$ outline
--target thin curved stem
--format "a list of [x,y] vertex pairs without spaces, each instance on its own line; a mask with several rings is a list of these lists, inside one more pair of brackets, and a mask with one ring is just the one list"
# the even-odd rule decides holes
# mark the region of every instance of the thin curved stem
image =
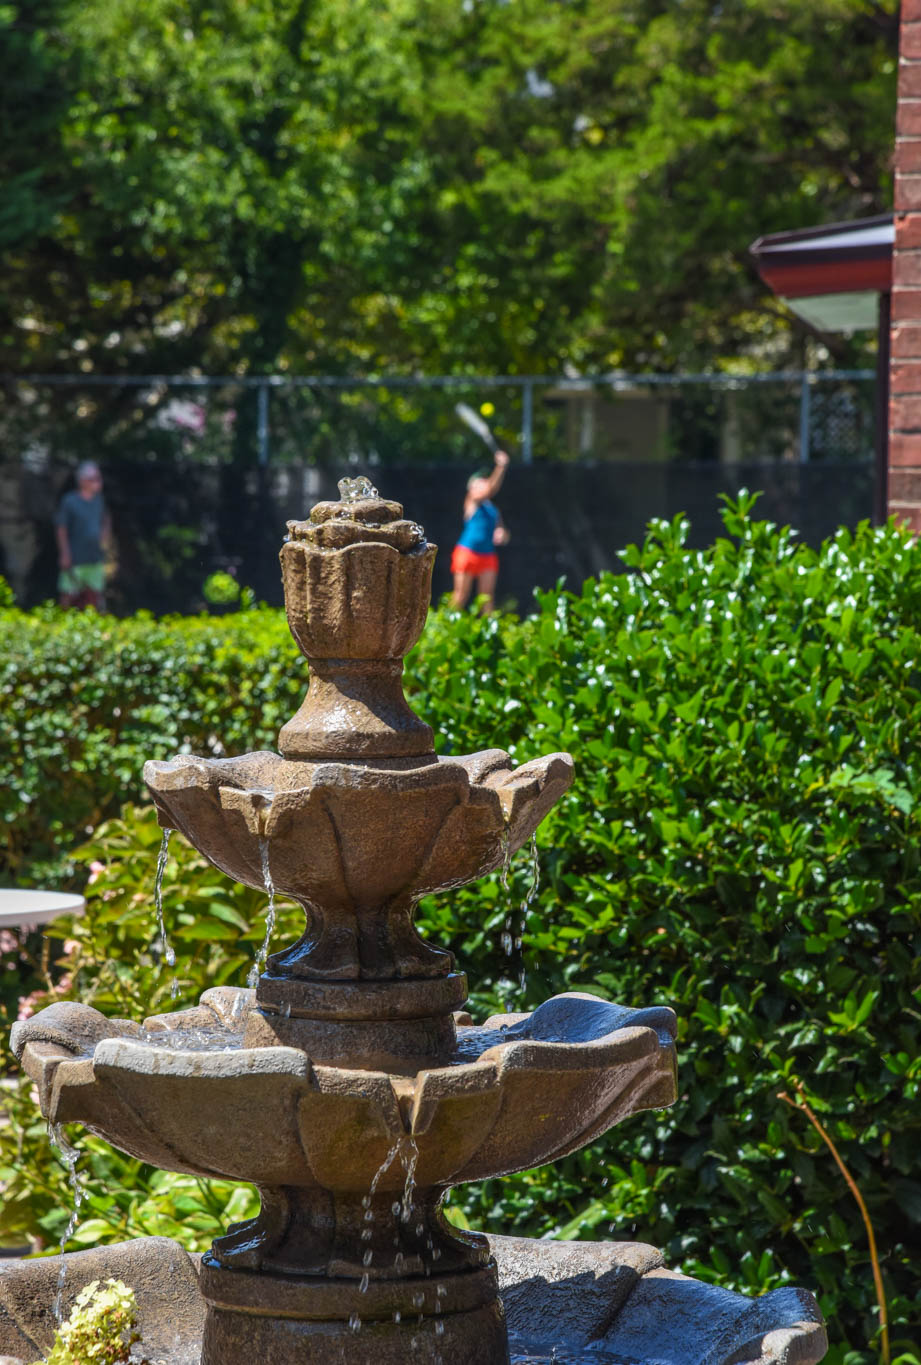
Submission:
[[884,1365],[890,1365],[890,1351],[887,1304],[874,1232],[866,1205],[858,1186],[845,1164],[833,1140],[808,1103],[804,1086],[795,1076],[793,1082],[798,1098],[793,1100],[786,1092],[779,1092],[777,1097],[795,1109],[802,1109],[831,1153],[858,1205],[866,1230],[880,1318],[880,1349]]

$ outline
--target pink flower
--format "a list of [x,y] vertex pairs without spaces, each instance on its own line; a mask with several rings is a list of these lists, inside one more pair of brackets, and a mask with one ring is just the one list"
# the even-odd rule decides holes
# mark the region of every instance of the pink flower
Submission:
[[17,1020],[26,1020],[32,1016],[40,1000],[42,1000],[46,993],[41,990],[37,990],[19,1000]]
[[18,937],[11,931],[7,929],[0,929],[0,953],[11,953],[19,951],[20,945]]
[[106,869],[105,864],[97,860],[93,860],[90,864],[90,875],[88,879],[88,884],[92,885],[97,881],[99,877]]

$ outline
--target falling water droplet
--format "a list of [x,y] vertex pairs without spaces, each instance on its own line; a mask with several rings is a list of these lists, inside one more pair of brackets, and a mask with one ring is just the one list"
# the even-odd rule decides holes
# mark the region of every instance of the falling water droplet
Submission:
[[373,1252],[371,1249],[367,1249],[363,1255],[363,1264],[365,1267],[370,1266],[373,1259]]
[[401,1322],[402,1316],[401,1312],[399,1310],[395,1310],[393,1316],[393,1320],[395,1324],[399,1324]]
[[269,859],[269,839],[260,835],[259,846],[263,879],[268,901],[265,936],[254,963],[247,977],[247,983],[250,988],[256,988],[267,957],[272,934],[274,930],[276,914],[275,905],[275,890],[271,875]]
[[359,1292],[364,1295],[367,1292],[369,1284],[369,1275],[366,1271],[362,1277],[359,1286]]
[[349,1319],[349,1326],[352,1331],[357,1333],[361,1327],[361,1319],[359,1315],[353,1312]]

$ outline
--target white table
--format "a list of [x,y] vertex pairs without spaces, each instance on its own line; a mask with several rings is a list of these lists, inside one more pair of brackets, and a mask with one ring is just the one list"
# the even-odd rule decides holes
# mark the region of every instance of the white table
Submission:
[[85,903],[84,896],[34,889],[0,888],[0,928],[15,929],[28,932],[65,914],[73,916],[82,915]]

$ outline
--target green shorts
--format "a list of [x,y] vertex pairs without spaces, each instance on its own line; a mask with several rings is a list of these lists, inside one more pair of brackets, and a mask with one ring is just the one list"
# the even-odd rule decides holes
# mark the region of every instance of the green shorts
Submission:
[[69,596],[76,595],[83,591],[88,590],[96,594],[104,593],[106,584],[105,563],[75,565],[68,570],[61,570],[58,580],[58,590],[61,595]]

